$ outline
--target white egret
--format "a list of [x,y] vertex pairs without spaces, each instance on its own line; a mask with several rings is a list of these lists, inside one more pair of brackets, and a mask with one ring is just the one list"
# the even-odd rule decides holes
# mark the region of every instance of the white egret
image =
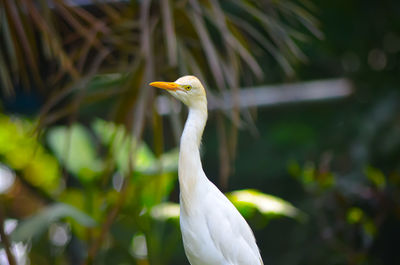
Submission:
[[149,85],[167,90],[173,96],[183,102],[189,109],[189,113],[180,142],[180,148],[178,170],[180,190],[180,224],[185,252],[191,265],[262,265],[263,262],[252,231],[248,224],[234,206],[206,176],[203,170],[199,150],[202,135],[207,119],[207,101],[205,89],[197,78],[193,76],[184,76],[173,82],[153,82]]

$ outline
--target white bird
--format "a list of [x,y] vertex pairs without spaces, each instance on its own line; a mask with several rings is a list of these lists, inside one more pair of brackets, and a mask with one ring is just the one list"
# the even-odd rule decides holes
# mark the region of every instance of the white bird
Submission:
[[153,82],[149,85],[167,90],[172,95],[181,101],[190,109],[181,138],[178,169],[180,192],[180,224],[185,252],[191,265],[262,265],[263,262],[252,231],[248,224],[234,206],[206,176],[203,170],[199,150],[201,139],[207,119],[207,100],[205,90],[198,78],[191,76],[184,76],[173,82]]

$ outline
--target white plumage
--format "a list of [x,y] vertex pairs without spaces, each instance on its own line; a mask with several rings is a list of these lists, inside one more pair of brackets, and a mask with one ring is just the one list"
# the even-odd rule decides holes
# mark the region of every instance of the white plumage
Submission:
[[197,78],[193,76],[184,76],[173,82],[154,82],[149,85],[165,89],[182,102],[189,108],[189,113],[181,139],[178,170],[180,189],[180,223],[185,251],[191,265],[262,265],[263,263],[251,229],[245,220],[233,205],[206,176],[202,168],[199,150],[202,135],[207,119],[207,101],[205,89]]

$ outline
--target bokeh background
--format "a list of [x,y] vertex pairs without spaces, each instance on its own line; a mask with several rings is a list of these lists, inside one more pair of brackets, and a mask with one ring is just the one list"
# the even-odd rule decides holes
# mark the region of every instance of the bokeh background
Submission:
[[399,264],[400,228],[400,1],[244,0],[140,0],[93,1],[89,0],[1,0],[0,8],[0,264],[136,264],[140,265],[187,264],[180,237],[177,177],[177,147],[187,112],[178,102],[146,85],[152,80],[172,81],[185,74],[197,75],[207,87],[210,113],[202,144],[203,166],[207,175],[236,205],[254,230],[265,264],[313,264],[390,265]]

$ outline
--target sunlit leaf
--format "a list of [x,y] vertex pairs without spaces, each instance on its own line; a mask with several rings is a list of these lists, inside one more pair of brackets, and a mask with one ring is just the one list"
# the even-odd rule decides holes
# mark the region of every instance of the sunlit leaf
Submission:
[[145,235],[142,233],[137,233],[132,237],[131,251],[134,256],[140,259],[146,259],[148,254],[147,244]]
[[[246,190],[241,190],[228,193],[227,196],[243,215],[246,218],[251,218],[255,211],[259,211],[263,215],[268,217],[283,216],[294,218],[303,221],[307,218],[306,214],[296,208],[288,202],[274,196],[262,193],[256,190],[248,189]],[[156,219],[160,220],[175,219],[179,218],[179,204],[168,202],[166,203],[162,203],[153,207],[151,211],[151,216]]]
[[[145,171],[152,166],[155,159],[154,155],[152,153],[148,147],[142,143],[136,146],[137,142],[133,138],[133,136],[128,135],[125,129],[122,125],[119,125],[99,119],[97,119],[92,125],[95,132],[98,136],[103,144],[109,148],[117,166],[123,175],[126,175],[129,171],[129,164],[130,166],[129,158],[136,159],[133,161],[135,166],[134,170],[140,172]],[[134,148],[138,148],[137,149],[134,157]]]
[[228,194],[228,197],[244,216],[247,217],[253,213],[252,208],[257,210],[262,214],[269,217],[278,216],[285,216],[304,221],[307,218],[305,214],[286,201],[277,197],[271,195],[265,194],[256,190],[247,189],[231,192],[233,193]]
[[[134,167],[134,171],[149,175],[159,172],[171,172],[177,170],[178,151],[176,150],[163,154],[158,161],[147,145],[144,142],[138,143],[134,140],[133,136],[128,135],[125,129],[122,125],[119,125],[99,119],[97,119],[92,126],[94,130],[104,145],[110,148],[111,153],[112,153],[118,168],[124,174],[128,173],[129,161],[129,157],[133,157]],[[134,156],[132,148],[133,148],[135,144],[138,144],[136,152],[136,156]]]
[[58,158],[70,172],[77,176],[84,181],[90,181],[96,177],[102,169],[101,162],[97,159],[93,142],[87,130],[81,125],[75,124],[70,127],[62,126],[55,127],[49,130],[47,134],[47,139],[50,147]]
[[151,209],[151,213],[152,218],[162,221],[170,219],[176,220],[179,219],[180,212],[180,208],[179,204],[170,202],[166,202],[155,206]]
[[19,170],[23,173],[21,176],[26,181],[32,185],[51,194],[55,192],[59,184],[60,176],[60,172],[58,164],[55,158],[49,154],[37,140],[36,138],[32,137],[32,130],[33,126],[28,122],[17,119],[11,119],[0,114],[0,156],[5,163],[14,169]]

